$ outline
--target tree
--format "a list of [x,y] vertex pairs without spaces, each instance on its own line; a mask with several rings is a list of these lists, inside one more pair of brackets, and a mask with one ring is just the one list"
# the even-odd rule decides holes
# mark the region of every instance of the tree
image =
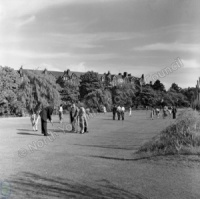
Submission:
[[188,87],[190,88],[182,89],[181,92],[185,97],[186,95],[187,100],[191,105],[192,103],[195,99],[196,95],[196,88],[194,87]]
[[126,84],[122,85],[119,85],[115,87],[112,88],[112,93],[113,103],[115,104],[119,104],[124,106],[128,108],[129,107],[133,105],[133,100],[135,99],[135,95],[136,91],[134,86],[130,84],[131,85],[127,85]]
[[157,105],[157,104],[159,100],[159,99],[155,90],[154,90],[149,86],[144,86],[142,90],[142,92],[137,93],[136,100],[135,98],[136,104],[136,106],[140,105],[145,106],[153,106]]
[[94,91],[98,89],[103,89],[103,86],[99,78],[99,77],[98,73],[91,71],[86,72],[85,74],[81,75],[80,80],[81,78],[80,89],[80,95],[81,99],[84,99],[85,96],[89,94],[89,93]]
[[182,88],[179,87],[178,84],[174,83],[172,83],[171,88],[170,86],[169,91],[173,92],[177,92],[177,93],[181,92]]
[[159,91],[164,91],[165,93],[166,89],[165,91],[165,86],[159,81],[161,80],[156,80],[152,86],[153,89]]
[[8,114],[15,114],[16,109],[15,108],[15,107],[17,100],[18,89],[20,85],[20,77],[18,73],[11,68],[7,67],[0,67],[0,100],[1,114],[7,113]]
[[66,108],[70,108],[68,107],[72,104],[70,103],[76,102],[76,104],[79,100],[80,93],[79,90],[79,84],[74,84],[70,82],[65,81],[61,78],[56,81],[60,83],[59,84],[61,87],[60,93],[63,106]]
[[25,108],[29,111],[37,106],[39,102],[44,106],[53,105],[57,106],[61,103],[60,98],[59,89],[60,91],[60,86],[57,84],[55,79],[53,75],[40,73],[39,71],[32,71],[34,72],[28,71],[24,71],[24,77],[23,81],[20,86],[18,94],[18,98],[23,104]]
[[98,89],[96,90],[95,90],[87,94],[84,99],[84,102],[87,107],[89,107],[100,110],[103,110],[103,106],[105,106],[106,107],[108,111],[110,111],[112,106],[112,95],[110,91],[111,90],[106,90]]

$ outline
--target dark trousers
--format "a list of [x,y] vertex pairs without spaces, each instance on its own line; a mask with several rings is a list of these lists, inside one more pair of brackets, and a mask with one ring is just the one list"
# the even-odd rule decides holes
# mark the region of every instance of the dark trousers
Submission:
[[47,135],[47,121],[41,120],[41,128],[42,134]]
[[173,119],[176,119],[176,113],[173,113]]
[[123,121],[124,119],[124,112],[122,110],[121,115]]
[[113,112],[113,120],[115,120],[116,114],[116,112]]
[[120,119],[120,114],[121,116],[120,112],[117,112],[118,118],[119,121]]

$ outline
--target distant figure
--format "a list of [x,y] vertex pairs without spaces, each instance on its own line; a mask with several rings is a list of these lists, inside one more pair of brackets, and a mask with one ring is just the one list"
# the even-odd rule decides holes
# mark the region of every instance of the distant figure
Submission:
[[81,134],[89,132],[88,131],[88,124],[86,116],[86,113],[84,107],[81,106],[78,114],[78,119],[80,128],[80,132]]
[[129,117],[133,116],[132,115],[132,108],[130,106],[129,111]]
[[114,105],[112,110],[113,114],[113,119],[114,121],[116,116],[117,110],[117,109],[116,105]]
[[153,120],[154,119],[155,111],[154,107],[152,107],[151,110],[151,119]]
[[34,124],[35,131],[38,131],[38,124],[40,115],[40,111],[42,110],[37,110],[35,116],[35,126]]
[[124,106],[122,106],[121,110],[121,114],[122,120],[124,120],[125,110]]
[[53,125],[51,116],[52,116],[53,111],[53,107],[49,106],[47,107],[42,109],[41,113],[40,111],[41,123],[41,128],[42,134],[44,134],[44,136],[47,136],[51,134],[48,134],[47,129],[47,120],[49,120],[52,124]]
[[36,115],[33,109],[31,109],[30,114],[30,118],[33,130],[33,131],[37,130],[35,128],[35,123]]
[[168,113],[168,107],[166,106],[164,106],[163,113],[163,119],[164,119],[168,116],[167,111]]
[[61,124],[63,120],[63,110],[62,103],[59,108],[59,118]]
[[171,119],[172,110],[172,107],[170,106],[168,109],[169,115]]
[[73,132],[77,133],[78,131],[77,127],[78,129],[78,120],[77,122],[78,118],[78,114],[79,110],[77,106],[76,106],[74,102],[71,107],[70,114],[70,119],[72,127],[72,132]]
[[35,131],[38,131],[38,124],[41,110],[41,103],[39,102],[35,108],[35,117],[34,120],[35,118],[34,124],[35,122],[34,127]]
[[159,118],[160,114],[160,109],[158,108],[156,108],[155,113],[156,111],[157,118]]
[[121,107],[120,104],[117,108],[118,121],[119,120],[120,120],[121,111]]
[[103,105],[103,110],[104,114],[107,112],[106,109],[105,105],[104,107]]
[[173,119],[176,119],[176,116],[177,110],[175,106],[172,108],[172,111]]

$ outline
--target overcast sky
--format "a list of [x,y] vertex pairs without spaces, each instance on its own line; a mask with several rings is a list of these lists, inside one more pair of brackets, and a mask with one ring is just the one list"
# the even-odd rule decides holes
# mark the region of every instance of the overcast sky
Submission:
[[161,80],[167,88],[175,81],[181,87],[195,86],[197,80],[200,75],[200,0],[0,0],[0,65],[19,69],[22,64],[24,68],[37,68],[62,71],[69,69],[73,71],[85,71],[92,70],[101,73],[109,71],[115,74],[126,71],[135,76],[147,75],[156,73],[167,67],[171,66],[176,58],[180,58],[183,64],[180,68],[170,74],[166,75]]

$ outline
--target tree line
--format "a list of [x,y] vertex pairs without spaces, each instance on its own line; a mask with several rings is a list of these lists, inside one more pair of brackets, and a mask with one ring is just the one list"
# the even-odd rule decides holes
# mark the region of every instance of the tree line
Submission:
[[24,70],[22,78],[19,73],[13,69],[8,67],[0,67],[0,115],[21,115],[28,112],[36,107],[39,101],[44,107],[53,104],[57,108],[61,103],[65,109],[68,109],[72,102],[78,103],[97,111],[102,111],[102,106],[106,106],[108,111],[112,109],[113,104],[119,104],[125,106],[126,108],[130,107],[141,108],[148,106],[160,107],[165,105],[170,106],[187,107],[191,105],[195,98],[195,93],[196,91],[194,87],[185,88],[181,88],[175,83],[172,84],[170,88],[166,90],[164,85],[158,80],[153,83],[142,85],[141,86],[139,81],[134,84],[123,84],[112,87],[108,82],[102,82],[99,77],[98,73],[91,71],[86,72],[80,76],[80,81],[75,83],[65,81],[61,78],[56,79],[52,74],[45,73],[41,73],[41,71],[32,71]]

